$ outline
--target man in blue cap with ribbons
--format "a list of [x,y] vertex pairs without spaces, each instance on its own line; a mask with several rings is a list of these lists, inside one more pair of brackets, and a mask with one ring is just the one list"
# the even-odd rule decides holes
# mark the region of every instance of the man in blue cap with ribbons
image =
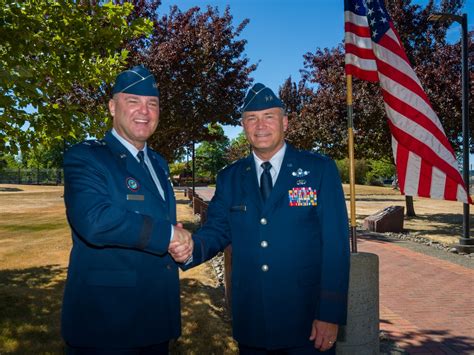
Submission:
[[[315,153],[297,150],[285,141],[284,136],[288,126],[288,118],[284,111],[282,102],[269,88],[260,83],[253,86],[244,100],[242,126],[253,151],[249,156],[226,167],[218,174],[215,194],[209,206],[206,224],[192,236],[195,244],[192,262],[184,267],[191,267],[211,258],[230,244],[232,245],[232,290],[233,334],[239,345],[240,353],[245,355],[276,354],[334,354],[339,325],[346,324],[349,259],[348,221],[342,186],[335,163],[331,159]],[[169,250],[173,255],[173,244]]]
[[179,246],[180,254],[175,256],[177,262],[184,262],[192,252],[191,235],[176,223],[176,206],[167,163],[160,155],[148,147],[146,141],[154,132],[159,122],[159,92],[153,75],[144,66],[137,66],[118,74],[113,90],[113,97],[109,102],[109,110],[113,118],[113,129],[107,133],[103,140],[89,140],[72,147],[66,152],[64,159],[66,213],[72,232],[73,241],[62,309],[62,334],[65,341],[67,354],[168,354],[168,341],[179,336],[181,329],[178,266],[167,251],[171,241]]

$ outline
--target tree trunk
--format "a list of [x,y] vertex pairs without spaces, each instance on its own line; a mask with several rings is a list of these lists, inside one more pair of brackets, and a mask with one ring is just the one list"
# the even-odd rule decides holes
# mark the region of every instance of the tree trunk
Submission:
[[413,197],[411,196],[405,196],[406,204],[406,216],[409,217],[416,217],[416,214],[414,208]]

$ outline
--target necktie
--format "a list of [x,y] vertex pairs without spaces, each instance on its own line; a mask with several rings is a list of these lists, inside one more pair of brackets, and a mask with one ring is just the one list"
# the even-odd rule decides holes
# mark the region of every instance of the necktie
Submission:
[[153,178],[149,169],[146,163],[145,164],[144,153],[143,151],[139,151],[137,155],[139,162],[142,167],[148,174],[148,175],[153,182],[154,182]]
[[271,167],[272,167],[271,163],[267,161],[267,162],[262,163],[261,166],[263,169],[263,171],[260,178],[260,188],[262,196],[264,201],[267,200],[270,195],[273,186],[272,179],[270,172]]
[[143,151],[139,151],[137,155],[139,162],[142,167],[147,173],[153,184],[158,191],[161,197],[165,200],[165,191],[163,190],[163,186],[166,186],[164,181],[163,180],[160,176],[160,174],[155,172],[158,178],[158,186],[157,184],[153,178],[153,177],[149,168],[145,161],[144,153]]

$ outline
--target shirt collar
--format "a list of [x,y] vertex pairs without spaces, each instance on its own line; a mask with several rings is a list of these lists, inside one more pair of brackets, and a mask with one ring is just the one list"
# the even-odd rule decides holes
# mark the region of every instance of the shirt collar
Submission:
[[[275,153],[269,161],[274,169],[277,171],[279,171],[283,161],[284,156],[286,149],[286,142],[285,142],[281,149],[276,153]],[[256,152],[252,152],[255,162],[257,168],[257,172],[259,167],[261,170],[261,164],[266,161],[259,158],[255,153]]]
[[[139,151],[138,149],[124,138],[121,136],[119,134],[113,127],[111,132],[119,141],[132,155],[134,157],[138,160],[137,155]],[[143,150],[145,158],[146,160],[147,158],[147,144],[146,141]]]

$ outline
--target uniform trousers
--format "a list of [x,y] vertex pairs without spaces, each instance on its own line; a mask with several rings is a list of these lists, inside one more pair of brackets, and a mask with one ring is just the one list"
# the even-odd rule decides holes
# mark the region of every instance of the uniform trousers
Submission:
[[65,355],[169,355],[169,341],[162,343],[141,348],[115,349],[84,348],[73,347],[66,344],[65,351]]

